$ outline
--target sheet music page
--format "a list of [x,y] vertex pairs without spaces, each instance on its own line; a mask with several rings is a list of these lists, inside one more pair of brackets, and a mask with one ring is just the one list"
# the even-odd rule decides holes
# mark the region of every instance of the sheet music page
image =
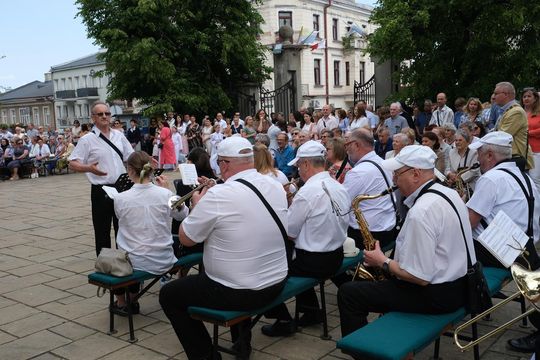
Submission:
[[108,186],[102,186],[102,188],[106,193],[108,197],[114,200],[115,197],[119,194],[115,187]]
[[477,240],[481,242],[504,266],[509,267],[512,265],[515,260],[521,253],[520,249],[524,248],[528,240],[528,236],[517,226],[507,214],[502,211],[499,211],[493,220],[483,232],[479,236]]
[[197,180],[198,176],[196,168],[194,164],[185,164],[185,163],[179,165],[179,170],[183,185],[198,185],[199,183]]

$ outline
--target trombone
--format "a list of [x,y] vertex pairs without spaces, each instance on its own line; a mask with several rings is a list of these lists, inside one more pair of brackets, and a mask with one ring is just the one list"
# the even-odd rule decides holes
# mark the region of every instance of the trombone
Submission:
[[[518,291],[504,300],[490,308],[461,325],[456,328],[454,332],[454,339],[455,343],[461,351],[466,351],[490,337],[503,331],[515,323],[535,312],[540,310],[539,304],[537,304],[540,300],[540,270],[532,271],[525,268],[518,263],[514,263],[510,268],[511,274],[518,288]],[[462,330],[475,323],[484,317],[489,314],[522,295],[534,306],[532,308],[505,323],[497,328],[474,340],[464,345],[459,342],[459,335]]]

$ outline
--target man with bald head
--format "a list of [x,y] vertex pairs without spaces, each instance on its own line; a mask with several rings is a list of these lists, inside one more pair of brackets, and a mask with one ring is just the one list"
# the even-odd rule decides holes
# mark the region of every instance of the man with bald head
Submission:
[[439,127],[440,127],[446,124],[454,124],[454,114],[452,110],[446,105],[447,101],[446,93],[438,93],[437,96],[437,108],[433,113],[429,124],[434,124]]

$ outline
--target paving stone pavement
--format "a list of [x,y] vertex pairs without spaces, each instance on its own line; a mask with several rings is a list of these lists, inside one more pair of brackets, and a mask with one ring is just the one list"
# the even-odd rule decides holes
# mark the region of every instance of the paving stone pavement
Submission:
[[[96,287],[87,283],[87,274],[93,270],[95,257],[90,205],[90,187],[84,174],[67,174],[9,182],[0,182],[0,321],[0,359],[130,359],[187,359],[184,352],[158,303],[158,285],[141,299],[141,314],[135,317],[136,335],[140,341],[131,345],[128,341],[128,328],[126,319],[116,318],[117,333],[112,336],[106,334],[108,326],[108,296],[96,298]],[[268,338],[260,333],[260,323],[254,328],[252,345],[254,349],[251,359],[351,359],[335,348],[335,340],[340,338],[339,321],[334,285],[327,284],[328,311],[330,331],[333,340],[325,341],[318,338],[322,328],[318,326],[309,327],[288,338]],[[514,325],[511,329],[485,342],[480,348],[482,359],[529,359],[525,355],[509,351],[506,347],[507,339],[524,335],[531,331]],[[492,317],[493,321],[480,323],[480,333],[484,333],[520,313],[518,304],[512,304]],[[441,341],[441,356],[445,359],[472,359],[472,353],[461,354],[450,338],[444,336]],[[416,356],[417,359],[430,359],[433,349],[433,343]],[[222,329],[221,343],[230,344],[228,331]],[[503,292],[510,294],[515,288],[510,284]],[[233,359],[228,354],[223,359]]]

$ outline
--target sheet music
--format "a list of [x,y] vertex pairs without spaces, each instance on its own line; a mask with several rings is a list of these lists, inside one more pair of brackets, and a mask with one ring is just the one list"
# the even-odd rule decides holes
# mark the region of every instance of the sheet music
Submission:
[[487,249],[506,267],[510,267],[518,256],[520,255],[528,240],[528,236],[516,225],[508,215],[501,210],[497,214],[493,220],[483,232],[479,236],[477,240]]
[[179,170],[183,185],[198,185],[199,183],[197,180],[198,176],[196,168],[194,164],[185,164],[185,163],[179,165]]
[[109,186],[102,186],[102,188],[106,193],[108,197],[114,200],[114,199],[119,193],[116,189],[116,188]]

